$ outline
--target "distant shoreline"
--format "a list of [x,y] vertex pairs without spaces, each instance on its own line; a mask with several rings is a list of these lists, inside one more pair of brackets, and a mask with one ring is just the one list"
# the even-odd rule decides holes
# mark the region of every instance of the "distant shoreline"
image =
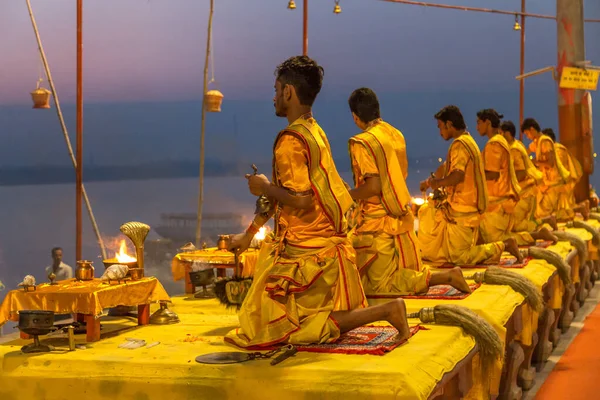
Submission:
[[[143,180],[177,178],[193,178],[199,176],[199,166],[197,162],[163,162],[126,166],[95,166],[85,167],[83,172],[84,182],[122,181],[133,180]],[[0,186],[16,186],[75,183],[75,173],[72,166],[38,166],[36,167],[6,167],[0,168]],[[240,176],[252,172],[250,166],[245,163],[238,163],[226,164],[218,162],[206,162],[205,167],[205,176],[222,176]],[[272,168],[269,163],[258,164],[259,171],[268,171]]]

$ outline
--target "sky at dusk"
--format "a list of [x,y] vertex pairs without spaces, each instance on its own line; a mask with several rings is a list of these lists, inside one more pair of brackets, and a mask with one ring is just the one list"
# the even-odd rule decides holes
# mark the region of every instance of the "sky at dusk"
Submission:
[[[343,136],[337,142],[344,153],[347,137],[354,132],[345,102],[352,89],[368,85],[381,95],[383,112],[406,133],[408,145],[421,148],[424,142],[413,131],[423,124],[432,135],[436,131],[431,116],[444,104],[462,101],[470,114],[481,108],[496,107],[513,119],[518,119],[518,84],[514,77],[519,73],[519,33],[512,30],[513,16],[436,9],[389,3],[377,0],[341,0],[342,14],[333,15],[334,0],[309,0],[309,54],[325,67],[325,82],[315,111],[323,113],[327,132],[343,128]],[[84,86],[86,143],[94,145],[89,154],[102,161],[109,149],[124,147],[135,163],[147,158],[159,158],[156,148],[167,158],[197,158],[196,142],[200,125],[197,101],[201,98],[209,0],[84,0]],[[297,10],[287,10],[287,0],[217,0],[214,21],[215,76],[219,89],[225,94],[224,113],[208,116],[207,145],[218,147],[234,135],[258,137],[268,149],[270,139],[284,123],[272,116],[273,70],[279,62],[302,51],[302,0],[297,1]],[[28,151],[37,163],[68,162],[54,111],[31,111],[29,91],[34,90],[40,67],[39,57],[25,1],[0,1],[0,132],[6,138],[0,152],[0,164],[28,164],[16,155]],[[75,0],[32,0],[32,5],[72,136],[74,132],[73,104],[75,96]],[[556,64],[556,21],[527,19],[527,71]],[[526,85],[526,112],[549,118],[546,125],[556,127],[556,93],[550,74],[530,78]],[[585,24],[586,58],[600,66],[600,23]],[[520,0],[448,0],[444,3],[510,10],[520,9]],[[527,0],[528,12],[555,15],[555,0]],[[586,18],[600,18],[600,0],[585,0]],[[178,150],[187,139],[193,151]],[[600,104],[597,100],[594,115],[600,120]],[[45,146],[28,149],[32,142]],[[141,101],[154,103],[146,107],[140,106]],[[474,131],[473,115],[468,120]]]

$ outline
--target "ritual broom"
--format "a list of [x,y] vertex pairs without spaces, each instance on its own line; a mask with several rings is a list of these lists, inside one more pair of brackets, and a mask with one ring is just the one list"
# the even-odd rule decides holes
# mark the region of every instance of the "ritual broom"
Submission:
[[498,267],[491,266],[482,272],[477,272],[471,276],[467,276],[464,278],[473,280],[477,283],[482,283],[494,285],[506,285],[522,295],[533,310],[540,313],[544,307],[543,297],[535,285],[528,279],[523,276],[511,271]]
[[534,246],[528,248],[521,251],[524,256],[528,256],[537,259],[541,259],[546,261],[557,269],[557,272],[564,285],[567,286],[571,284],[571,273],[570,266],[557,254],[549,250],[539,247]]
[[584,229],[592,234],[592,243],[596,246],[600,246],[600,233],[592,226],[582,221],[569,221],[571,222],[567,222],[566,227],[569,228],[579,228]]
[[408,318],[418,318],[424,323],[433,323],[441,325],[456,326],[462,328],[465,333],[473,337],[479,349],[479,354],[480,358],[482,382],[488,380],[489,372],[493,367],[497,360],[503,360],[503,344],[498,334],[490,324],[471,310],[463,306],[451,305],[435,305],[437,306],[423,308],[418,312],[408,314]]
[[[595,220],[600,221],[600,213],[594,212],[590,212],[589,217],[589,219],[591,219]],[[592,210],[596,210],[598,209],[594,209]]]
[[571,243],[577,250],[581,264],[583,264],[587,261],[588,255],[588,250],[586,242],[578,236],[566,231],[554,231],[553,233],[559,240],[563,241],[567,241]]

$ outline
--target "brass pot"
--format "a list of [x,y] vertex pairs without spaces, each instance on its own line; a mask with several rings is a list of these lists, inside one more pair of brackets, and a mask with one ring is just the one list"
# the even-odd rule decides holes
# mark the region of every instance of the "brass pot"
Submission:
[[139,280],[143,278],[144,276],[144,269],[142,268],[129,268],[129,273],[131,277],[132,280]]
[[220,250],[227,250],[229,245],[231,242],[231,236],[229,235],[219,235],[219,238],[217,244],[217,248]]
[[77,280],[83,281],[92,280],[94,279],[94,271],[93,262],[88,260],[81,260],[77,262],[77,268],[75,272],[75,276]]

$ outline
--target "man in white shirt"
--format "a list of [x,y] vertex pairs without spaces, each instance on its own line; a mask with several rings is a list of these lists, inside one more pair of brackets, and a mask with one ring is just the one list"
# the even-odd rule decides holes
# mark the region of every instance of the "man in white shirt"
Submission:
[[46,276],[53,272],[56,276],[55,280],[58,281],[65,280],[73,278],[73,269],[68,265],[62,262],[63,256],[63,251],[61,247],[56,247],[52,249],[51,253],[53,261],[53,264],[45,268]]

